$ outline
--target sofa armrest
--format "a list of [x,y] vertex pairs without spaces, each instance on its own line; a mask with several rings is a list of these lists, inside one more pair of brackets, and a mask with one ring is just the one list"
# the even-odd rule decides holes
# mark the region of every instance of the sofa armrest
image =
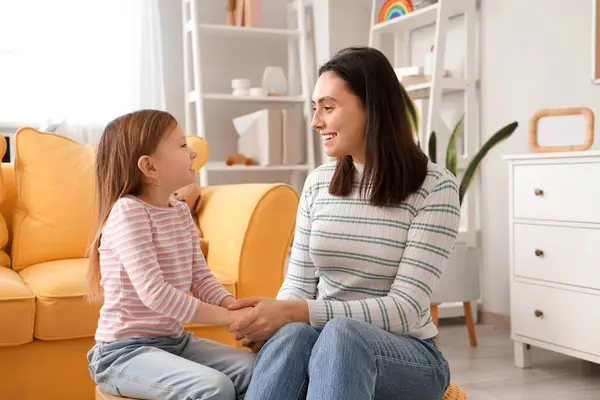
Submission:
[[209,243],[207,262],[210,269],[219,275],[236,279],[236,298],[256,296],[275,297],[284,279],[284,264],[294,231],[299,196],[291,186],[283,184],[237,184],[206,187],[202,189],[202,200],[198,215],[200,227]]

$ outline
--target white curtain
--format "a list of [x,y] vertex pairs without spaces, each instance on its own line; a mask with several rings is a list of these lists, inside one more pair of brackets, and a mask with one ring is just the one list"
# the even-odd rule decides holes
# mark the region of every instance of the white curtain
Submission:
[[57,132],[83,143],[98,141],[106,123],[121,114],[143,108],[165,109],[165,102],[158,0],[26,0],[10,1],[0,0],[0,14],[2,18],[0,25],[0,121],[19,121],[40,126],[60,122]]

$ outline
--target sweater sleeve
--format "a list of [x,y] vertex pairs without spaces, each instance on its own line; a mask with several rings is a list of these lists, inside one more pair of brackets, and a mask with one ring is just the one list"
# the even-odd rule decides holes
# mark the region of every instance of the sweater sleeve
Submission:
[[204,256],[200,248],[200,240],[196,226],[188,210],[186,209],[188,216],[188,221],[192,238],[193,252],[192,280],[191,291],[193,296],[204,302],[219,306],[223,300],[228,296],[232,296],[216,278],[208,267]]
[[110,239],[110,245],[122,264],[136,292],[143,304],[153,311],[182,322],[188,322],[192,321],[199,303],[199,300],[177,289],[164,280],[163,273],[158,262],[156,252],[152,238],[151,222],[148,214],[142,205],[132,202],[118,202],[113,208],[105,227],[105,231]]
[[316,268],[311,259],[309,249],[309,241],[311,233],[311,217],[310,213],[311,205],[311,191],[310,181],[308,178],[302,191],[297,212],[295,230],[291,254],[288,266],[288,271],[285,279],[277,295],[277,299],[284,300],[300,300],[315,299],[317,290],[318,279],[316,276]]
[[424,313],[428,308],[432,292],[440,279],[447,262],[454,247],[460,223],[460,208],[457,183],[453,176],[443,175],[428,194],[409,227],[406,246],[390,291],[387,296],[358,300],[344,301],[308,300],[310,321],[311,325],[317,328],[323,327],[328,321],[336,317],[348,317],[364,321],[396,334],[407,333],[412,330],[420,328],[419,324]]

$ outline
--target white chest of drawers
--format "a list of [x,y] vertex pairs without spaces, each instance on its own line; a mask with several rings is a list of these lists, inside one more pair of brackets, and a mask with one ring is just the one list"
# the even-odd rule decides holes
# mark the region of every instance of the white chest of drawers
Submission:
[[532,366],[531,345],[594,362],[600,363],[600,152],[593,151],[584,152],[531,154],[506,157],[509,165],[509,238],[511,337],[514,342],[515,364],[523,368]]

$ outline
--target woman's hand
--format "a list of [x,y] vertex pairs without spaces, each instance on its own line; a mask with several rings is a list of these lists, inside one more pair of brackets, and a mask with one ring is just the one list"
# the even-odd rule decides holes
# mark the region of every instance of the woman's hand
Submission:
[[263,342],[270,338],[275,332],[288,323],[293,322],[308,322],[308,304],[304,301],[290,301],[256,297],[238,300],[227,308],[233,310],[246,307],[254,307],[252,311],[242,317],[233,323],[228,327],[228,331],[234,334],[234,338],[238,340],[245,338],[255,343]]
[[266,342],[267,341],[264,341],[254,342],[247,338],[243,338],[240,342],[241,345],[250,349],[252,352],[257,353],[259,352]]

